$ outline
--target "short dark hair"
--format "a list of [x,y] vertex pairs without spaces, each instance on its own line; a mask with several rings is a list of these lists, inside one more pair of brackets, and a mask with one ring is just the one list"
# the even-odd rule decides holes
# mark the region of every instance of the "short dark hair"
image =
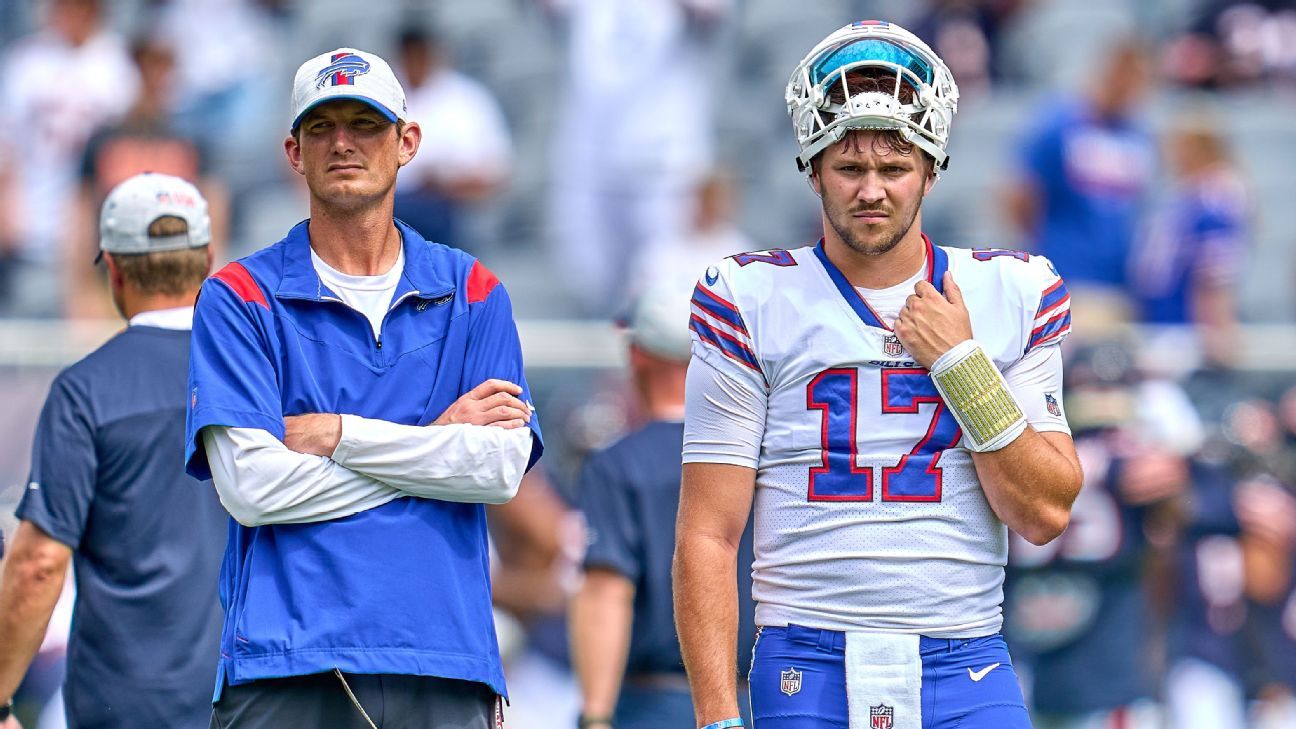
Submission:
[[[110,254],[124,281],[142,294],[177,296],[198,288],[209,273],[208,248],[204,246],[179,250],[129,254],[121,253]],[[187,234],[188,226],[184,219],[174,216],[160,216],[149,225],[148,232],[149,237],[164,237]]]

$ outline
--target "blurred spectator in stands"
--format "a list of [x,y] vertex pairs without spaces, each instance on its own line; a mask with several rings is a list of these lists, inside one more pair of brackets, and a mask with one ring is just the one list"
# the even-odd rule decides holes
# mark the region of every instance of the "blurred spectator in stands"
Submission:
[[712,162],[714,130],[712,100],[717,94],[717,55],[721,33],[731,16],[733,0],[639,0],[631,3],[602,0],[538,0],[561,22],[566,33],[565,88],[559,100],[560,116],[552,149],[550,214],[552,267],[589,315],[606,315],[610,308],[623,306],[625,288],[634,255],[648,253],[651,242],[678,237],[688,224],[690,196]]
[[[1296,600],[1296,589],[1293,585],[1293,552],[1296,548],[1296,494],[1275,478],[1261,476],[1240,484],[1235,509],[1243,531],[1241,539],[1246,575],[1246,590],[1250,605],[1250,626],[1253,667],[1249,682],[1261,702],[1255,709],[1256,716],[1263,716],[1278,726],[1296,726],[1296,707],[1292,706],[1292,690],[1296,685]],[[1291,723],[1281,724],[1276,720],[1283,715]]]
[[1173,125],[1165,144],[1166,159],[1175,182],[1169,196],[1153,217],[1149,231],[1132,254],[1129,291],[1134,296],[1141,321],[1156,325],[1197,325],[1204,353],[1213,362],[1227,362],[1236,343],[1236,289],[1249,247],[1248,204],[1246,190],[1231,158],[1227,144],[1213,121],[1200,114],[1189,114]]
[[406,91],[409,116],[420,123],[425,133],[418,153],[398,178],[395,215],[419,231],[428,240],[456,247],[465,247],[460,221],[466,205],[491,198],[502,188],[511,168],[511,140],[504,116],[497,101],[483,85],[450,67],[447,51],[436,36],[411,26],[400,37],[397,70]]
[[212,225],[211,249],[217,268],[223,263],[228,220],[228,196],[222,183],[211,174],[206,151],[192,137],[177,130],[173,122],[174,104],[174,55],[170,46],[155,36],[140,36],[131,45],[130,52],[141,81],[139,95],[120,123],[103,127],[90,138],[81,162],[78,204],[78,224],[65,266],[68,280],[65,312],[72,317],[111,317],[114,312],[105,277],[97,272],[92,263],[99,240],[98,212],[107,193],[123,180],[143,172],[169,174],[194,183],[207,201]]
[[585,540],[580,514],[572,510],[549,481],[545,467],[537,467],[527,474],[516,498],[508,503],[487,508],[492,542],[492,589],[501,651],[513,712],[506,714],[506,725],[511,729],[543,729],[574,726],[578,712],[579,693],[569,665],[565,616],[568,598],[577,580],[578,560]]
[[961,97],[965,99],[980,97],[989,91],[992,84],[1000,79],[1004,70],[1000,64],[999,36],[1004,26],[1012,22],[1014,16],[1027,4],[1027,0],[931,0],[922,14],[909,27],[930,45],[947,64],[958,81]]
[[1155,172],[1155,143],[1133,118],[1149,82],[1143,46],[1131,38],[1118,42],[1095,66],[1084,94],[1052,100],[1038,110],[1037,122],[1022,143],[1019,170],[1007,193],[1007,211],[1011,220],[1025,235],[1030,249],[1049,257],[1064,277],[1080,305],[1109,301],[1120,306],[1126,285],[1127,264],[1141,209]]
[[1136,373],[1129,349],[1113,342],[1083,348],[1068,356],[1065,389],[1066,410],[1085,473],[1085,483],[1073,507],[1072,524],[1060,538],[1039,548],[1012,534],[1006,591],[1006,628],[1020,659],[1029,669],[1033,719],[1038,729],[1074,729],[1103,726],[1155,729],[1160,726],[1161,709],[1155,701],[1155,671],[1160,657],[1155,645],[1154,614],[1147,588],[1156,545],[1166,546],[1178,497],[1186,490],[1189,470],[1183,449],[1196,447],[1194,442],[1164,435],[1179,431],[1177,422],[1148,428],[1147,417],[1176,420],[1177,410],[1156,405],[1155,390]]
[[1162,65],[1169,79],[1184,85],[1205,88],[1238,87],[1266,83],[1291,88],[1296,87],[1296,5],[1290,0],[1212,0],[1198,4],[1204,7],[1183,33],[1166,44],[1162,53]]
[[[271,128],[275,139],[282,137],[284,121],[281,102],[272,83],[283,60],[279,50],[286,45],[276,32],[273,12],[278,5],[266,0],[155,0],[158,5],[158,33],[172,44],[177,62],[176,106],[177,124],[207,147],[214,157],[255,154],[262,134]],[[233,165],[227,172],[244,176],[250,173]],[[251,156],[248,161],[262,161],[264,156]]]
[[688,225],[682,230],[670,231],[665,237],[652,242],[641,251],[636,252],[629,287],[632,292],[639,292],[655,282],[685,278],[695,281],[700,278],[707,267],[728,256],[757,249],[757,245],[734,222],[734,186],[732,178],[724,171],[712,170],[697,186],[691,200]]
[[122,39],[102,25],[100,0],[49,0],[43,25],[33,34],[14,44],[0,59],[4,72],[4,93],[0,95],[0,126],[6,131],[0,142],[0,316],[57,316],[63,307],[62,275],[63,247],[72,233],[76,176],[84,145],[94,129],[121,116],[137,94],[138,77]]

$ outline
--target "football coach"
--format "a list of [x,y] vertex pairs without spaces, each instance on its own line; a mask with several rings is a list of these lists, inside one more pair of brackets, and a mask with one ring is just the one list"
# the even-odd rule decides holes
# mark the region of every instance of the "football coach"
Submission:
[[210,476],[232,518],[220,587],[225,614],[212,725],[221,729],[263,727],[433,727],[483,729],[497,725],[505,688],[492,617],[484,504],[508,502],[542,450],[507,292],[486,267],[461,251],[426,241],[392,215],[397,171],[415,156],[422,135],[417,122],[406,118],[404,93],[385,60],[344,47],[304,62],[295,76],[286,160],[308,185],[310,218],[290,230],[284,239],[222,269],[203,286],[195,315],[190,378],[187,465],[194,477]]
[[190,334],[194,299],[211,266],[208,206],[193,184],[164,174],[141,174],[123,181],[108,194],[101,210],[100,245],[116,307],[130,325],[93,353],[60,373],[53,382],[36,429],[29,482],[17,512],[20,521],[0,586],[0,727],[12,698],[41,642],[72,561],[77,590],[63,691],[68,727],[168,727],[194,729],[207,726],[221,626],[217,582],[228,519],[211,488],[186,476],[180,448],[184,438]]

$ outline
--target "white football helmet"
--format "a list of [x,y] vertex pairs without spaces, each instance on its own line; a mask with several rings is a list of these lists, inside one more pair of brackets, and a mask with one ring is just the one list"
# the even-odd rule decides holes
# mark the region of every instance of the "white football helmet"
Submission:
[[[882,21],[860,21],[838,29],[813,48],[791,74],[785,96],[799,144],[798,165],[802,171],[809,170],[811,160],[825,148],[842,139],[849,129],[897,129],[903,138],[933,156],[939,170],[948,167],[948,157],[945,150],[958,99],[958,88],[946,64],[921,40],[898,25]],[[874,91],[852,94],[845,80],[849,73],[872,69],[894,74],[897,82],[890,93]],[[915,90],[911,102],[903,104],[899,96],[903,84]],[[843,103],[836,103],[829,92],[838,84]]]

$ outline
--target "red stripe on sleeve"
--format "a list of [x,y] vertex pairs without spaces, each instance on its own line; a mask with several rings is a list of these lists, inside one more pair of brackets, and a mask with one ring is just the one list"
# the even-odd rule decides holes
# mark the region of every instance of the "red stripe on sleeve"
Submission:
[[257,303],[269,310],[269,306],[262,290],[243,265],[237,262],[233,262],[220,269],[213,277],[222,281],[227,285],[246,303]]
[[466,285],[466,290],[469,304],[477,303],[486,299],[493,289],[499,282],[495,275],[479,261],[475,261],[469,274]]

